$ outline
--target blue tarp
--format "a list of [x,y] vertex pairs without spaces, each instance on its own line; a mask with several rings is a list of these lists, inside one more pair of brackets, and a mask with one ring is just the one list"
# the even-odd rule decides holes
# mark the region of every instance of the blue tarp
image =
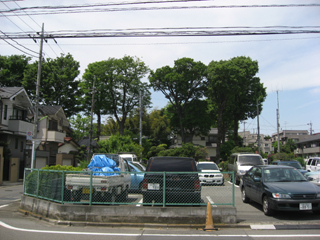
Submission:
[[113,160],[109,158],[108,158],[104,155],[95,155],[92,159],[88,166],[87,166],[90,171],[94,172],[96,172],[91,175],[98,176],[104,176],[119,175],[119,173],[114,173],[116,172],[120,172],[120,169],[116,166],[116,162]]

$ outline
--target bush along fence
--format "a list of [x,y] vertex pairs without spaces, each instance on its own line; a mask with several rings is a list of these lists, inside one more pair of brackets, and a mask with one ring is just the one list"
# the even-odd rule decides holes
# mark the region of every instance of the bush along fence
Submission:
[[232,172],[225,172],[221,173],[211,172],[202,173],[178,172],[174,173],[170,172],[102,172],[82,171],[78,172],[54,170],[32,169],[25,168],[24,195],[30,196],[60,203],[87,204],[91,205],[93,204],[142,205],[150,206],[183,205],[189,205],[196,206],[205,205],[209,202],[213,205],[228,205],[235,206],[234,187],[232,180],[234,177]]

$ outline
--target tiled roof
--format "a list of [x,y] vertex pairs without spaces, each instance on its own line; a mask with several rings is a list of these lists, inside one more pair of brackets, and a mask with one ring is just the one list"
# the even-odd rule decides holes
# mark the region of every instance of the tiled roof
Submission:
[[40,105],[39,108],[39,115],[44,115],[42,116],[49,115],[54,115],[63,107],[59,106],[54,106]]
[[4,87],[0,88],[0,97],[3,99],[8,99],[15,95],[24,89],[23,87]]

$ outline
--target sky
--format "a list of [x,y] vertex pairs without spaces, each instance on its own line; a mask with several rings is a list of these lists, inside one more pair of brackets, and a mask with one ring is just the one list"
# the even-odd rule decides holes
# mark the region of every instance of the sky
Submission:
[[[61,53],[66,54],[70,53],[76,61],[80,62],[80,80],[88,64],[113,58],[121,58],[126,55],[139,57],[152,71],[167,65],[172,67],[175,60],[186,57],[202,62],[207,65],[212,61],[228,60],[238,56],[245,56],[259,62],[259,70],[257,74],[267,91],[267,97],[263,105],[263,109],[259,117],[260,134],[271,135],[277,132],[277,117],[276,110],[279,106],[279,117],[280,130],[308,130],[312,127],[312,133],[320,133],[320,33],[305,33],[301,34],[221,36],[119,37],[89,38],[56,38],[57,44],[50,38],[43,46],[45,58],[57,58]],[[244,29],[249,30],[303,30],[307,29],[320,30],[320,6],[291,6],[299,4],[320,4],[320,0],[262,0],[258,1],[248,0],[215,0],[181,1],[167,2],[152,0],[133,0],[91,1],[87,0],[49,1],[24,0],[18,1],[0,0],[0,34],[1,38],[10,33],[40,32],[43,23],[45,32],[56,32],[64,30],[64,32],[106,29],[112,30],[146,28],[200,28],[208,27],[226,30]],[[126,3],[126,5],[117,5],[109,6],[109,11],[92,12],[92,8],[81,8],[81,13],[72,12],[56,14],[40,13],[39,9],[32,12],[25,10],[26,15],[4,11],[25,7],[91,5],[99,3]],[[39,42],[35,43],[32,39],[0,40],[0,55],[29,54],[33,55],[31,62],[38,60]],[[152,107],[159,109],[167,105],[167,101],[160,92],[152,92]],[[257,134],[257,119],[249,119],[240,124],[239,131],[249,131]],[[58,9],[54,9],[49,13],[58,13]],[[148,76],[144,76],[143,81],[148,81]],[[271,5],[274,7],[262,7],[261,5]],[[287,5],[284,7],[275,7],[275,5]],[[101,7],[95,7],[95,9],[108,9]],[[259,7],[247,7],[253,5],[259,5]],[[170,9],[164,7],[176,7]]]

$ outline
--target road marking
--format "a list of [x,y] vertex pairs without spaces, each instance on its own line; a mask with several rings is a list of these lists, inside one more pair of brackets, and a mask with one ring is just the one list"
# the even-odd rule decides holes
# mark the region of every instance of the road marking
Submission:
[[43,233],[59,234],[80,235],[103,236],[135,236],[164,237],[209,237],[238,238],[242,237],[251,238],[290,238],[305,237],[303,238],[310,237],[319,238],[320,234],[307,234],[287,235],[289,234],[281,235],[272,235],[262,234],[264,235],[252,234],[232,235],[230,234],[226,235],[220,234],[222,235],[216,234],[144,234],[143,232],[139,233],[127,233],[129,234],[121,233],[104,233],[82,232],[75,232],[59,231],[37,230],[33,229],[29,229],[17,228],[0,221],[0,226],[4,227],[11,230],[26,232]]
[[217,207],[217,205],[214,205],[214,201],[212,200],[210,196],[206,196],[206,197],[212,206],[213,207]]
[[254,230],[276,230],[275,226],[273,225],[250,225],[251,229]]
[[7,207],[9,205],[7,204],[5,205],[0,206],[0,208]]

